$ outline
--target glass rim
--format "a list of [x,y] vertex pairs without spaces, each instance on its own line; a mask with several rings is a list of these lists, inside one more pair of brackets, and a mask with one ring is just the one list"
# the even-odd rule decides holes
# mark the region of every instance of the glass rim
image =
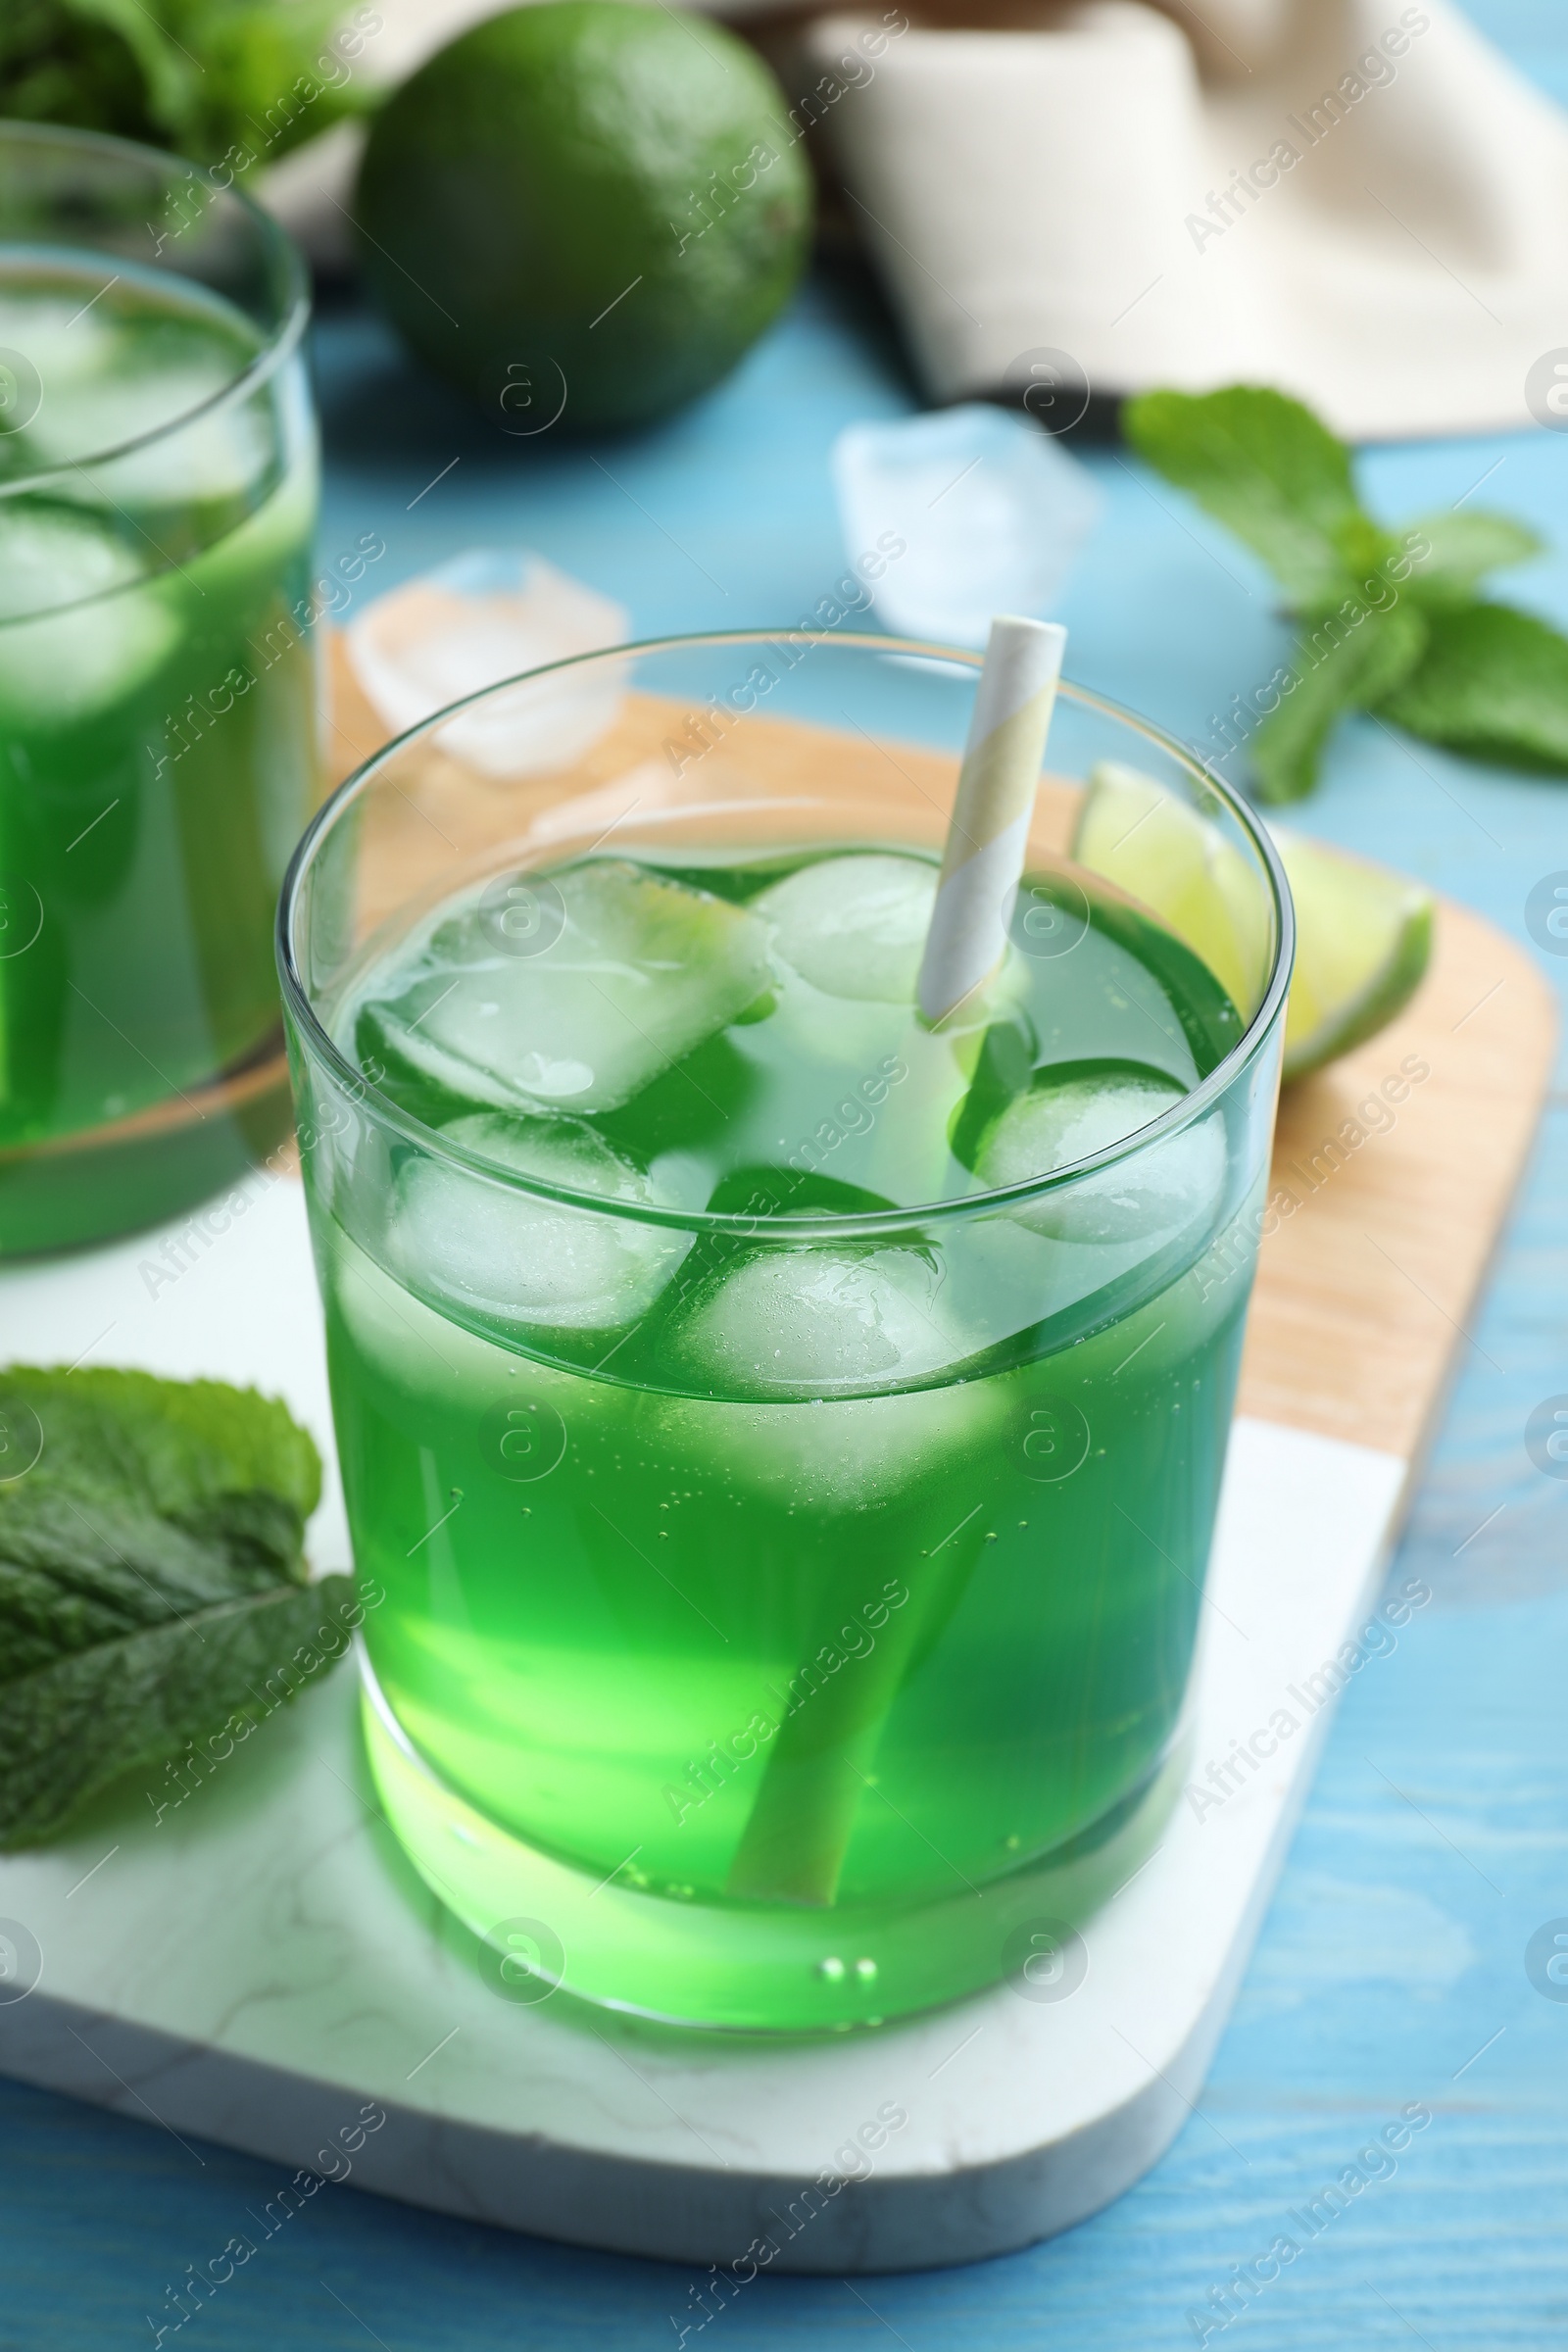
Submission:
[[521,1194],[559,1205],[689,1234],[777,1239],[780,1246],[917,1234],[932,1226],[1022,1206],[1137,1155],[1207,1115],[1259,1053],[1288,993],[1295,953],[1294,906],[1280,857],[1268,831],[1239,793],[1174,738],[1107,698],[1061,678],[1059,695],[1133,730],[1213,791],[1238,821],[1259,857],[1273,903],[1277,934],[1268,983],[1243,1034],[1200,1084],[1157,1118],[1098,1152],[1021,1183],[945,1200],[876,1211],[775,1216],[672,1207],[574,1190],[499,1166],[405,1111],[345,1055],[319,1019],[296,963],[293,937],[301,894],[318,855],[382,770],[413,742],[435,732],[460,713],[522,684],[594,662],[725,645],[752,646],[780,642],[947,662],[979,672],[983,654],[924,640],[852,632],[759,628],[672,635],[592,650],[523,671],[464,696],[398,734],[358,766],[320,805],[295,846],[279,894],[274,934],[283,1004],[305,1046],[375,1117],[430,1155],[509,1195]]
[[[302,340],[311,313],[311,287],[301,251],[280,223],[232,182],[220,183],[210,169],[173,152],[120,136],[68,125],[0,119],[0,147],[10,142],[91,151],[158,166],[170,179],[188,176],[206,184],[214,198],[230,198],[248,219],[268,255],[281,264],[280,315],[248,364],[233,379],[172,418],[119,443],[0,481],[0,499],[36,491],[39,486],[77,472],[110,465],[161,443],[232,401],[250,396],[292,356]],[[0,255],[10,246],[25,251],[20,240],[0,239]],[[200,283],[184,271],[168,272]]]

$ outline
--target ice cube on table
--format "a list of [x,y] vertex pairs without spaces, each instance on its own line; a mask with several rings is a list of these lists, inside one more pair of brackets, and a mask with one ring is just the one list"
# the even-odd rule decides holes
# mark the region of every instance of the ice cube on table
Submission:
[[14,722],[69,727],[141,684],[165,660],[180,634],[178,616],[156,583],[144,581],[144,564],[125,543],[70,510],[17,498],[0,502],[0,698]]
[[554,876],[527,876],[522,889],[538,927],[509,930],[512,908],[491,883],[482,899],[437,926],[411,982],[393,999],[367,998],[364,1007],[393,1054],[459,1097],[503,1108],[601,1112],[617,1108],[752,1004],[772,983],[767,929],[747,910],[623,860],[590,860]]
[[857,1001],[910,1004],[937,886],[937,869],[921,860],[890,855],[861,854],[819,859],[771,886],[751,903],[753,912],[772,926],[775,952],[787,965],[825,994]]
[[1086,468],[1033,421],[987,403],[969,403],[908,419],[852,424],[841,432],[833,448],[832,466],[845,546],[853,565],[866,556],[886,554],[890,539],[905,546],[867,585],[878,619],[904,634],[975,648],[984,647],[992,618],[999,611],[1041,618],[1054,611],[1101,508],[1100,493]]
[[[389,1231],[389,1254],[405,1279],[428,1297],[432,1292],[493,1319],[572,1331],[610,1331],[645,1314],[689,1249],[692,1238],[676,1230],[564,1205],[534,1196],[486,1185],[432,1157],[410,1161],[399,1177]],[[462,1116],[441,1130],[446,1139],[502,1169],[531,1177],[556,1188],[631,1203],[653,1203],[658,1197],[648,1176],[582,1121],[517,1120],[491,1111]]]
[[[1225,1181],[1225,1143],[1222,1117],[1215,1113],[1129,1156],[1126,1160],[1011,1212],[1019,1222],[1046,1236],[1074,1243],[1114,1244],[1163,1240],[1215,1212]],[[1184,1089],[1158,1072],[1051,1077],[1048,1073],[1011,1102],[987,1130],[976,1156],[975,1172],[987,1189],[1001,1189],[1072,1165],[1133,1136],[1184,1100]]]
[[672,1356],[687,1377],[711,1383],[716,1395],[813,1397],[897,1388],[940,1372],[969,1351],[939,1305],[943,1271],[924,1250],[906,1248],[858,1249],[847,1244],[764,1249],[713,1278],[685,1310],[671,1336]]
[[[623,609],[527,552],[477,551],[467,553],[375,600],[347,630],[347,651],[362,689],[390,731],[401,732],[467,695],[551,662],[625,642],[629,619]],[[566,763],[588,750],[613,722],[622,689],[621,664],[610,663],[531,683],[450,721],[437,735],[443,750],[461,762],[496,779],[541,771]]]

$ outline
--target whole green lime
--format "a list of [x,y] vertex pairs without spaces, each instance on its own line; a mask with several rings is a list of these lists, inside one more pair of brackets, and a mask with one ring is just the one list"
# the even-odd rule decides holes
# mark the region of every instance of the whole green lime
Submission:
[[481,402],[504,430],[523,437],[554,424],[584,430],[643,421],[671,411],[725,375],[789,297],[803,266],[813,212],[810,175],[777,82],[756,52],[715,22],[630,0],[541,0],[477,24],[429,61],[385,104],[370,131],[355,200],[362,264],[372,292],[415,352]]

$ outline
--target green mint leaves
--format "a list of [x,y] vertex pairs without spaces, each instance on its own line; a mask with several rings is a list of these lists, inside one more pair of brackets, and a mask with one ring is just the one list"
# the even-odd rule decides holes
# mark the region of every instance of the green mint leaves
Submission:
[[364,103],[352,64],[381,22],[369,6],[348,18],[352,0],[4,0],[0,16],[0,109],[7,116],[117,132],[237,173],[279,157]]
[[1509,517],[1481,510],[1455,510],[1440,514],[1423,516],[1411,528],[1410,536],[1425,544],[1426,551],[1415,564],[1412,579],[1413,593],[1424,608],[1433,610],[1469,604],[1488,572],[1523,562],[1543,551],[1543,543],[1533,531]]
[[1202,397],[1157,391],[1128,402],[1123,411],[1123,427],[1137,453],[1244,540],[1277,576],[1294,606],[1304,612],[1326,610],[1341,601],[1347,583],[1384,554],[1385,538],[1362,514],[1354,492],[1348,453],[1303,406],[1277,393],[1235,387]]
[[1375,709],[1422,661],[1428,634],[1418,613],[1397,606],[1389,611],[1365,611],[1348,620],[1339,609],[1307,626],[1291,666],[1289,687],[1281,680],[1279,704],[1251,740],[1251,760],[1260,798],[1274,805],[1305,798],[1313,789],[1329,735],[1346,712]]
[[1274,571],[1300,628],[1295,655],[1256,700],[1266,713],[1250,746],[1259,796],[1275,804],[1310,794],[1333,727],[1349,711],[1366,711],[1456,753],[1532,772],[1568,773],[1568,641],[1543,621],[1482,599],[1477,592],[1489,573],[1541,552],[1537,535],[1506,515],[1465,509],[1423,518],[1400,533],[1390,533],[1364,512],[1356,495],[1349,453],[1303,405],[1270,389],[1237,386],[1203,396],[1159,391],[1134,398],[1123,409],[1124,430],[1137,454],[1239,536]]
[[191,1742],[225,1730],[232,1742],[345,1651],[358,1613],[348,1576],[306,1583],[303,1530],[320,1493],[317,1448],[279,1403],[213,1382],[167,1382],[139,1372],[10,1369],[0,1373],[0,1850],[38,1842],[56,1834],[83,1801],[137,1765],[158,1766]]
[[1382,715],[1411,733],[1476,759],[1528,771],[1555,774],[1568,773],[1568,640],[1538,618],[1498,605],[1472,602],[1431,616],[1426,656],[1383,704]]

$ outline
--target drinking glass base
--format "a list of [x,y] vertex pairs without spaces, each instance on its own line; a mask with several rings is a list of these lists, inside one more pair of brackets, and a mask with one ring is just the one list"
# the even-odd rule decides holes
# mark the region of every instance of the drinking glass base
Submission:
[[909,1907],[686,1902],[580,1872],[506,1832],[442,1781],[399,1726],[362,1649],[364,1734],[375,1786],[394,1833],[423,1881],[480,1941],[480,1965],[498,1994],[518,2003],[541,2003],[559,1988],[589,2003],[675,2026],[764,2035],[823,2035],[878,2026],[1010,1982],[1021,1997],[1035,2002],[1066,1999],[1087,1975],[1091,1951],[1080,1929],[1153,1851],[1182,1783],[1188,1743],[1180,1737],[1140,1787],[1065,1845],[982,1888],[954,1871],[955,1894]]
[[25,1145],[0,1147],[0,1259],[89,1246],[162,1222],[210,1198],[259,1164],[289,1132],[292,1120],[286,1054],[276,1031],[260,1050],[211,1080],[124,1119]]

